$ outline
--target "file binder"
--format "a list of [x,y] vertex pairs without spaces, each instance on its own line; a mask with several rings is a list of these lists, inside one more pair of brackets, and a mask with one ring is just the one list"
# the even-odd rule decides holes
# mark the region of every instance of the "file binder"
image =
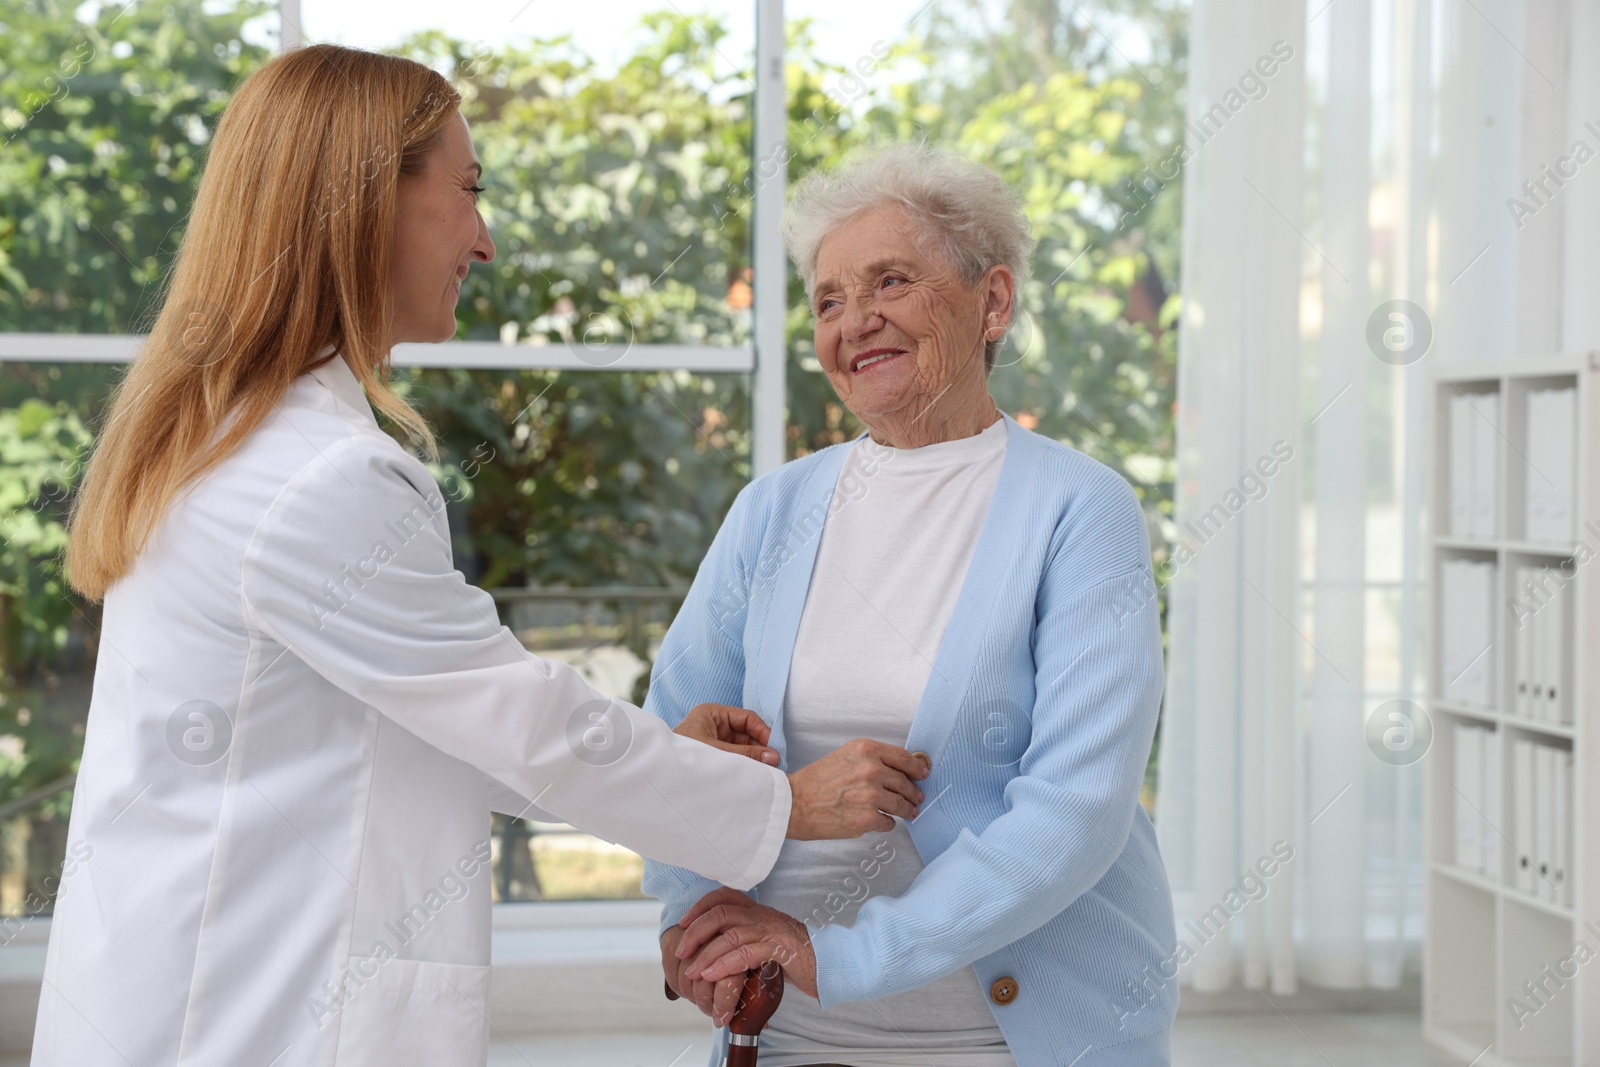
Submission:
[[1516,854],[1513,858],[1513,886],[1523,892],[1534,896],[1537,892],[1534,855],[1535,851],[1534,742],[1526,739],[1516,739],[1513,748],[1512,775],[1513,845]]

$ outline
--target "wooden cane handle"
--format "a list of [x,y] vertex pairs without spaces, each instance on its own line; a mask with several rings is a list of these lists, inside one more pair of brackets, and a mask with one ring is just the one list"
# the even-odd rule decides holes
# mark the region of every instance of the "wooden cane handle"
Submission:
[[756,1067],[760,1034],[777,1009],[783,996],[784,982],[782,970],[776,961],[770,961],[760,968],[747,971],[739,1003],[729,1025],[730,1034],[727,1067]]

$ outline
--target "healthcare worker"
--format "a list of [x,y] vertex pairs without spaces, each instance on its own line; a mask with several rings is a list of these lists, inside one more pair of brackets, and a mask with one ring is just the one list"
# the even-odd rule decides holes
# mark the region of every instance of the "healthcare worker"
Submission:
[[439,75],[406,59],[315,45],[273,59],[241,86],[218,125],[162,312],[118,391],[76,504],[66,565],[75,589],[105,603],[94,686],[36,1028],[33,1064],[54,1067],[109,1065],[449,1067],[485,1063],[489,1025],[491,810],[559,819],[735,888],[764,879],[785,837],[852,837],[917,811],[922,765],[892,745],[855,745],[791,777],[780,772],[762,720],[743,709],[701,704],[675,734],[658,719],[596,692],[571,667],[528,654],[500,622],[491,598],[454,570],[441,492],[425,467],[378,427],[373,404],[430,451],[428,427],[387,385],[390,346],[453,337],[455,300],[470,265],[495,255],[476,202],[481,171],[455,93]]

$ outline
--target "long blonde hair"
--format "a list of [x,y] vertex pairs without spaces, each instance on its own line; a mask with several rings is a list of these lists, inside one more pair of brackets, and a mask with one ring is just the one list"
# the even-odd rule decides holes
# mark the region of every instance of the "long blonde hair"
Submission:
[[322,356],[329,343],[346,357],[375,407],[401,426],[420,450],[437,459],[437,445],[425,419],[391,389],[386,329],[392,307],[388,284],[399,178],[420,173],[438,135],[459,107],[460,97],[440,74],[408,59],[329,45],[311,45],[274,57],[240,86],[218,124],[162,308],[117,390],[72,512],[65,566],[73,589],[95,602],[129,570],[179,493],[228,457],[268,414],[299,375],[333,356]]

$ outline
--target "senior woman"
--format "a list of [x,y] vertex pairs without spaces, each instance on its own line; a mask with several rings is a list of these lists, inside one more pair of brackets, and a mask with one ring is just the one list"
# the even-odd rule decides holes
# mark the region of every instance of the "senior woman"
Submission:
[[663,900],[662,960],[669,984],[725,1024],[744,969],[777,959],[791,988],[761,1041],[767,1067],[1052,1064],[1101,1067],[1166,1063],[1177,990],[1169,978],[1174,941],[1170,895],[1151,824],[1137,801],[1162,691],[1161,645],[1142,511],[1124,479],[1080,452],[1032,433],[1000,412],[987,387],[1033,248],[1017,199],[993,172],[946,151],[916,144],[874,151],[798,183],[785,235],[812,304],[816,357],[840,398],[869,431],[755,480],[737,498],[664,642],[646,708],[673,723],[700,698],[745,705],[765,717],[785,766],[802,767],[853,737],[912,748],[931,768],[923,808],[911,822],[885,815],[876,831],[850,842],[788,841],[771,873],[746,896],[673,866],[646,864],[645,891]]

